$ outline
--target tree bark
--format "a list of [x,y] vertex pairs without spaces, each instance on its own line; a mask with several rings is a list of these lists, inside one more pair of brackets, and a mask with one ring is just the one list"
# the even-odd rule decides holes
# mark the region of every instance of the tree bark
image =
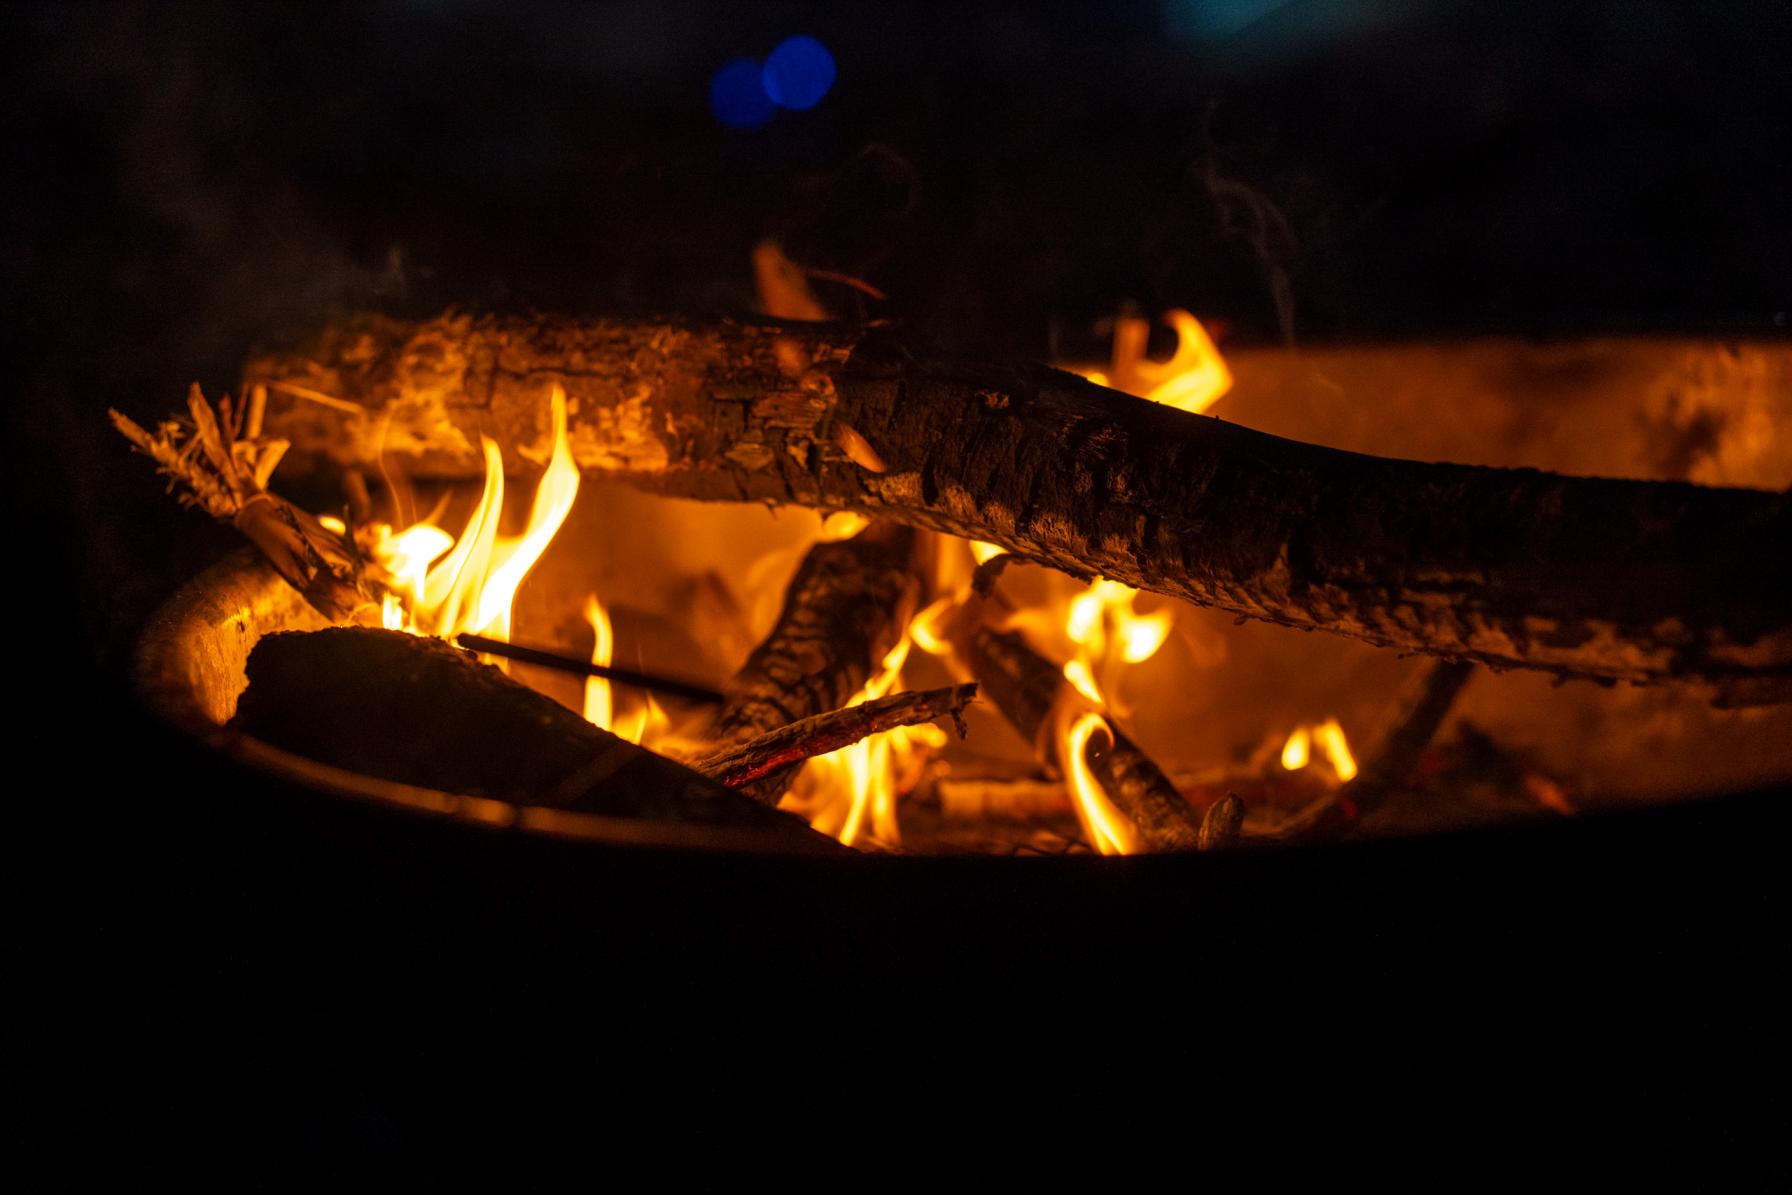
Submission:
[[871,525],[849,539],[818,544],[808,552],[788,587],[777,623],[728,684],[725,702],[709,729],[709,738],[719,744],[742,743],[801,720],[837,711],[865,686],[901,637],[912,614],[918,585],[912,565],[915,535],[909,527],[887,522]]
[[481,433],[525,459],[546,461],[550,385],[567,388],[578,463],[669,495],[853,509],[999,545],[1019,558],[1083,576],[1095,574],[1246,617],[1341,634],[1402,650],[1611,681],[1698,680],[1731,704],[1792,699],[1792,495],[1384,459],[1290,441],[1128,397],[1036,364],[944,361],[916,351],[888,328],[447,315],[417,324],[366,316],[337,323],[304,349],[252,362],[247,380],[271,386],[268,428],[305,452],[356,464],[394,453],[417,475],[477,475]]

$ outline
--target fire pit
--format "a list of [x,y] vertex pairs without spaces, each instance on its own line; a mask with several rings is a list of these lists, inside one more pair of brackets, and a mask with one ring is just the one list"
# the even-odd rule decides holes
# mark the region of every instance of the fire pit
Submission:
[[[1575,813],[1771,783],[1792,774],[1792,714],[1759,698],[1779,680],[1771,665],[1740,679],[1686,647],[1515,644],[1503,658],[1471,630],[1440,648],[1403,615],[1357,632],[1368,644],[1235,618],[1241,612],[1310,628],[1325,618],[1213,588],[1214,611],[1139,592],[1100,573],[1175,591],[1155,566],[1097,550],[1101,570],[1038,541],[979,542],[928,494],[896,516],[937,531],[880,533],[862,517],[685,499],[777,497],[743,490],[726,468],[670,483],[653,419],[653,391],[681,395],[677,376],[604,377],[554,336],[491,335],[465,320],[405,331],[401,350],[374,352],[383,324],[334,330],[305,356],[259,361],[250,382],[268,387],[267,427],[294,442],[292,459],[362,492],[362,472],[448,482],[444,512],[420,521],[401,515],[409,484],[362,501],[361,521],[395,544],[429,526],[435,551],[554,538],[526,585],[513,567],[502,614],[429,623],[450,600],[439,574],[386,549],[406,605],[386,623],[447,634],[477,629],[581,659],[723,687],[741,739],[853,703],[970,678],[984,687],[961,740],[933,726],[897,727],[824,755],[771,794],[825,833],[857,848],[916,854],[1121,852],[1330,835],[1417,832]],[[1734,487],[1783,488],[1792,477],[1792,351],[1782,344],[1624,338],[1545,344],[1500,340],[1215,352],[1192,317],[1172,315],[1169,360],[1148,358],[1145,321],[1121,322],[1113,360],[1077,370],[1163,403],[1282,436],[1390,457]],[[312,759],[231,726],[250,654],[265,635],[328,624],[275,567],[248,553],[196,577],[160,614],[138,652],[142,687],[157,710],[241,761],[329,792],[477,823],[622,844],[783,853],[813,844],[749,827],[644,820],[405,783]],[[512,663],[512,675],[623,737],[688,760],[709,714],[676,698]],[[870,483],[855,499],[789,493],[813,506],[886,514],[909,500],[875,488],[892,469],[887,438],[837,420],[826,443],[761,446],[766,455],[830,454]],[[755,342],[789,390],[772,398],[743,389],[740,401],[791,429],[820,398],[804,388],[826,335],[775,333]],[[501,473],[525,460],[550,466],[535,507],[561,505],[554,527],[500,536]],[[587,467],[578,497],[550,495],[558,456]],[[546,393],[563,386],[572,433],[555,442]],[[1430,650],[1515,671],[1408,659],[1388,646]],[[723,405],[685,435],[722,435],[729,394],[697,396]],[[558,360],[513,370],[504,353]],[[1736,561],[1744,589],[1765,566]],[[806,598],[804,576],[836,578]],[[1611,534],[1635,537],[1618,507]],[[732,465],[760,470],[735,443]],[[470,589],[451,599],[466,609],[482,600]],[[1098,574],[1074,579],[1035,563]]]

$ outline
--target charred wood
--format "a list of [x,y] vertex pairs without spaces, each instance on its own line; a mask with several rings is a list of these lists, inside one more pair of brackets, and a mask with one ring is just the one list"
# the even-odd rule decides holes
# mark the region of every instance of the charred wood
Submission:
[[382,445],[420,475],[476,476],[481,433],[531,460],[546,461],[549,385],[562,383],[573,402],[573,450],[581,466],[683,497],[849,508],[999,545],[1016,557],[1083,576],[1094,574],[1251,618],[1346,635],[1397,649],[1610,681],[1700,680],[1728,703],[1788,700],[1792,684],[1792,495],[1385,459],[1290,441],[1126,396],[1037,364],[946,361],[915,348],[887,328],[451,315],[419,323],[364,316],[337,323],[304,348],[252,362],[248,379],[270,386],[269,426],[301,453],[361,464]]
[[694,769],[767,804],[775,804],[783,792],[784,784],[774,784],[775,791],[763,788],[763,781],[776,779],[793,766],[815,756],[838,750],[872,735],[901,727],[952,717],[962,738],[966,732],[961,717],[962,710],[976,695],[977,685],[967,684],[930,690],[897,694],[795,722],[737,746],[728,748],[691,763]]
[[765,808],[712,779],[591,725],[568,710],[441,640],[376,629],[339,627],[268,635],[255,646],[247,665],[248,682],[231,726],[298,755],[370,776],[458,793],[620,817],[763,828],[811,845],[827,841],[792,815]]
[[902,636],[914,606],[917,584],[912,569],[915,533],[899,523],[874,523],[849,539],[818,544],[808,552],[787,589],[778,621],[728,684],[725,701],[707,735],[718,743],[742,743],[804,719],[840,710],[864,687]]

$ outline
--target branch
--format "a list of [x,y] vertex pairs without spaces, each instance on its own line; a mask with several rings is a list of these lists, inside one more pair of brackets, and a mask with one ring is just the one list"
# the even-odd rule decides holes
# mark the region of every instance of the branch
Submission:
[[392,415],[388,447],[420,474],[476,476],[480,432],[533,460],[547,459],[547,387],[559,381],[577,406],[572,436],[580,466],[682,497],[848,508],[999,545],[1015,557],[1290,626],[1329,631],[1401,650],[1608,681],[1709,683],[1730,704],[1792,699],[1792,494],[1601,479],[1377,458],[1290,441],[1118,394],[1041,365],[950,361],[908,344],[888,328],[452,315],[414,324],[369,316],[336,323],[304,350],[251,363],[249,376],[277,391],[269,423],[303,452],[360,464],[376,458],[378,414]]
[[[872,735],[901,727],[952,717],[962,738],[966,732],[960,713],[978,692],[974,683],[929,690],[896,694],[792,723],[747,742],[724,749],[690,764],[693,768],[731,788],[742,789],[805,760],[843,748]],[[782,788],[767,802],[775,804]]]

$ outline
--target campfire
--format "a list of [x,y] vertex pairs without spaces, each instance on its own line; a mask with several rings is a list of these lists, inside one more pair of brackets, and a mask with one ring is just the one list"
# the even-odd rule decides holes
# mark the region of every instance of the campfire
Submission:
[[[1197,318],[1116,319],[1108,361],[1041,365],[939,359],[892,328],[785,320],[639,321],[537,317],[346,318],[297,349],[251,361],[240,396],[213,405],[194,389],[185,416],[151,430],[114,418],[189,502],[241,529],[258,551],[201,578],[145,658],[156,689],[261,763],[310,761],[313,783],[368,776],[409,804],[552,831],[617,822],[677,828],[679,843],[926,854],[1192,851],[1556,817],[1786,773],[1792,615],[1786,604],[1787,450],[1765,412],[1777,350],[1622,340],[1546,348],[1511,343],[1221,352]],[[279,469],[336,498],[310,510],[272,492]]]

